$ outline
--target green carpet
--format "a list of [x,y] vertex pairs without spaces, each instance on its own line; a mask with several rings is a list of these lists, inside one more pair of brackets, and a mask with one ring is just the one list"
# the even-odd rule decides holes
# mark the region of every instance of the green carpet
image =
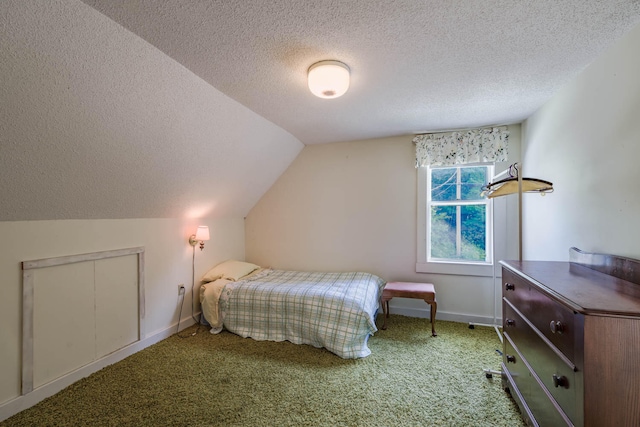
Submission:
[[[379,330],[368,342],[373,354],[364,359],[344,360],[322,349],[288,343],[262,342],[241,338],[225,331],[214,336],[202,327],[195,336],[183,339],[175,335],[75,383],[59,393],[1,423],[5,426],[289,426],[524,426],[515,403],[502,389],[500,378],[486,379],[482,368],[499,369],[500,357],[496,351],[501,345],[494,329],[481,327],[470,330],[466,324],[440,321],[435,322],[439,337],[430,337],[428,320],[392,315],[386,331]],[[196,331],[194,326],[180,334]]]

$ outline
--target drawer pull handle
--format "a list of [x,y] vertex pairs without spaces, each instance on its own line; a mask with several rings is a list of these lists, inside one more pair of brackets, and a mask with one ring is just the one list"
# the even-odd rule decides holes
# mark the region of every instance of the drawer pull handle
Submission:
[[568,379],[564,376],[559,376],[555,374],[553,376],[553,383],[556,388],[561,387],[565,388],[569,388]]
[[505,325],[508,326],[515,326],[515,320],[513,319],[506,319],[505,321]]
[[562,334],[564,331],[564,325],[562,322],[558,321],[553,321],[553,319],[550,323],[550,329],[552,333]]
[[505,290],[507,291],[511,290],[515,290],[515,285],[510,283],[505,283]]
[[516,363],[516,359],[515,356],[511,355],[506,355],[506,359],[507,363]]

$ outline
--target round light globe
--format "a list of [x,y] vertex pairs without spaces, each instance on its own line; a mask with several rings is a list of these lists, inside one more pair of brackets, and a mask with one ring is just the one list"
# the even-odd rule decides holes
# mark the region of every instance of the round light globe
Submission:
[[336,98],[343,95],[349,89],[350,72],[349,67],[345,64],[341,62],[333,60],[326,60],[315,63],[308,68],[308,85],[311,92],[318,97],[327,99]]

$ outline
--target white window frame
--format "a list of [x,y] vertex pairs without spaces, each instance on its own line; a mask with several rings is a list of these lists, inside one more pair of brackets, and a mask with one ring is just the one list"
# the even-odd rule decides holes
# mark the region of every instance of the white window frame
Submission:
[[[417,253],[416,272],[422,273],[448,274],[492,277],[494,273],[495,251],[494,239],[498,238],[495,225],[493,199],[486,200],[487,212],[487,261],[483,262],[472,261],[428,259],[428,239],[430,223],[429,218],[431,205],[429,200],[431,167],[419,167],[418,171],[417,236]],[[486,163],[475,163],[477,164],[444,166],[445,167],[489,166],[488,176],[492,178],[494,171],[494,165]],[[466,204],[459,201],[455,204]],[[474,200],[473,204],[478,204]]]

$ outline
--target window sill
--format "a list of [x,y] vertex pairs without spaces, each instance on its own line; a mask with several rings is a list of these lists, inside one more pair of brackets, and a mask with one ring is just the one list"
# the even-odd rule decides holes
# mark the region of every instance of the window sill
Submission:
[[494,269],[493,265],[489,264],[454,263],[454,262],[449,263],[443,262],[436,263],[430,262],[432,263],[416,263],[416,273],[426,273],[452,275],[478,276],[483,277],[493,277]]

